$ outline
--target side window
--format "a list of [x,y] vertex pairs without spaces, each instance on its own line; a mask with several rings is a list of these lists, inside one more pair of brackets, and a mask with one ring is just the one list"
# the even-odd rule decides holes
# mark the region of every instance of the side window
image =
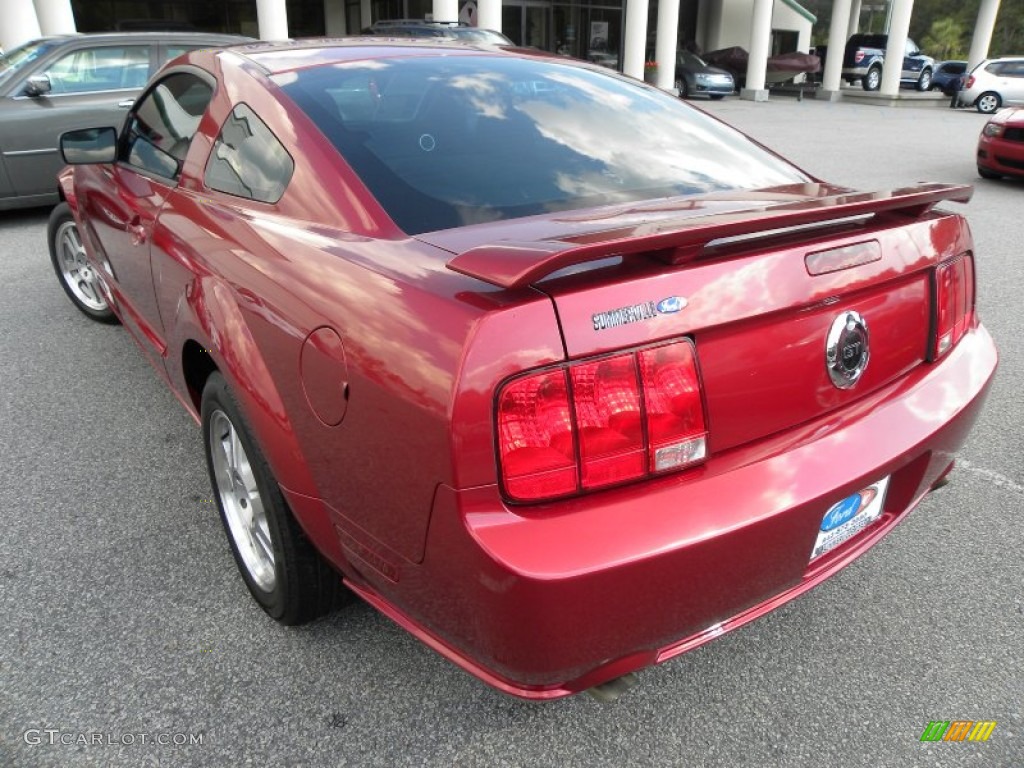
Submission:
[[205,81],[190,73],[174,73],[161,80],[146,96],[129,119],[125,141],[126,162],[144,171],[172,180],[176,180],[202,116],[212,96],[212,89]]
[[160,64],[161,66],[167,62],[189,51],[214,47],[209,44],[198,44],[175,43],[163,45],[162,54]]
[[60,58],[44,73],[49,77],[51,86],[50,94],[82,93],[144,87],[148,79],[150,58],[149,45],[90,48],[73,51]]
[[237,105],[225,121],[211,153],[204,180],[208,188],[236,196],[267,203],[276,203],[283,195],[294,169],[294,162],[282,144],[247,104]]
[[1004,68],[1002,74],[1005,76],[1020,78],[1024,78],[1024,61],[1018,61],[1016,62],[1010,62],[1004,65]]
[[1004,63],[1000,62],[994,62],[985,67],[985,70],[991,74],[996,75],[1000,75],[1003,73]]

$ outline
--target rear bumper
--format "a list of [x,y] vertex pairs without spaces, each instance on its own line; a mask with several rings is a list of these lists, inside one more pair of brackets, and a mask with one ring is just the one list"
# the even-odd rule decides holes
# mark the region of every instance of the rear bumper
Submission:
[[[435,500],[425,560],[379,591],[369,581],[351,585],[365,598],[455,663],[505,692],[531,699],[550,699],[574,693],[639,668],[669,659],[750,621],[805,592],[851,562],[890,531],[949,468],[979,412],[998,361],[989,333],[979,325],[938,365],[923,365],[899,382],[865,398],[839,415],[831,415],[774,439],[719,455],[690,473],[550,505],[516,510],[503,505],[494,486],[457,491],[442,486]],[[861,533],[810,564],[808,560],[824,512],[836,502],[886,476],[891,476],[882,517]]]
[[977,85],[970,89],[961,89],[959,92],[959,104],[966,106],[973,106],[979,97],[984,93],[991,91],[993,89],[987,88],[982,88]]

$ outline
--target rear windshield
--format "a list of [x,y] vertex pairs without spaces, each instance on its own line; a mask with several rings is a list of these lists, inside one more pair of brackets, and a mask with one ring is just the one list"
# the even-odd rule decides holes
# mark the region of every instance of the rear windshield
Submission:
[[450,55],[386,59],[315,67],[276,75],[275,80],[332,142],[398,226],[410,234],[589,206],[724,190],[757,188],[809,181],[804,174],[735,131],[670,96],[619,76],[552,61],[481,55]]
[[855,35],[850,38],[848,45],[853,46],[875,48],[881,48],[883,49],[887,47],[887,35],[868,35]]

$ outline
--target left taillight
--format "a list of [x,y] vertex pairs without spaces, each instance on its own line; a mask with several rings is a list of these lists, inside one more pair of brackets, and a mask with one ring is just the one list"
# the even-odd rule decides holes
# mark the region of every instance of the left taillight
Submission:
[[937,360],[953,348],[970,328],[975,308],[975,286],[973,260],[970,254],[964,254],[939,264],[936,269],[934,289],[935,301],[935,331],[932,347],[932,359]]
[[707,440],[703,402],[694,347],[689,339],[568,364],[517,377],[505,383],[498,392],[496,421],[500,477],[505,494],[511,501],[532,502],[569,496],[691,466],[705,459]]

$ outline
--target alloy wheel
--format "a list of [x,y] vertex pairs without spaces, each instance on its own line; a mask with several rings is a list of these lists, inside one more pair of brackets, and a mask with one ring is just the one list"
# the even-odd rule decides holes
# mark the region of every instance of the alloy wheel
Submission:
[[257,586],[265,592],[272,592],[276,584],[275,559],[272,540],[263,501],[251,466],[238,432],[223,410],[215,410],[210,419],[209,439],[216,488],[230,534],[244,566]]
[[103,296],[99,276],[89,263],[75,222],[71,220],[61,224],[54,235],[54,239],[62,279],[77,300],[86,307],[95,311],[103,311],[109,308]]
[[986,93],[979,97],[976,104],[978,111],[984,114],[990,114],[995,112],[1000,106],[1000,99],[995,93]]

